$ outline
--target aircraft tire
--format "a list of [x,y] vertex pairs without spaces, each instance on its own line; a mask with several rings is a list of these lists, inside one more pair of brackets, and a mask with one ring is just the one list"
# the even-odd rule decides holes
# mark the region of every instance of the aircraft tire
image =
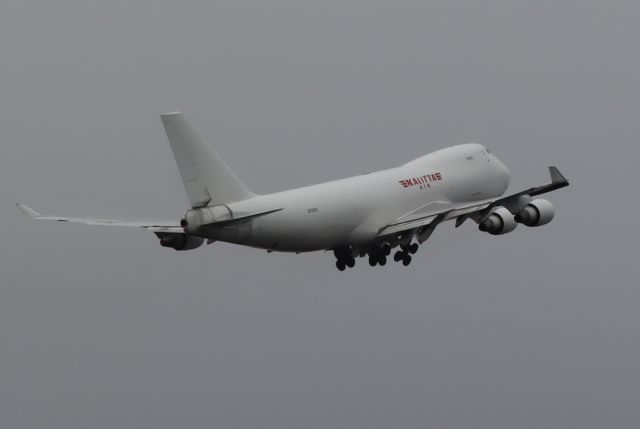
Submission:
[[388,243],[384,243],[380,248],[380,251],[382,255],[387,256],[391,253],[391,247]]
[[339,271],[344,271],[346,267],[345,263],[341,260],[337,260],[339,261],[336,261],[336,266]]
[[386,265],[387,260],[386,256],[383,255],[379,257],[378,262],[379,265],[382,266]]
[[417,253],[418,249],[419,249],[419,245],[416,243],[414,243],[410,245],[408,249],[409,251],[409,253],[413,254]]
[[412,257],[410,255],[406,255],[403,259],[403,264],[404,266],[408,266],[411,262],[412,261]]
[[355,259],[352,257],[345,261],[346,266],[350,268],[353,268],[355,265]]
[[404,255],[402,251],[397,251],[394,255],[394,261],[397,262],[401,261],[403,259]]

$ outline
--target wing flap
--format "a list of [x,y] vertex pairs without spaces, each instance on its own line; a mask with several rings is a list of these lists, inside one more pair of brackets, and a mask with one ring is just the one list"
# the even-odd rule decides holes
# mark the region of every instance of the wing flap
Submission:
[[388,235],[399,234],[406,231],[412,230],[429,225],[430,223],[434,221],[437,215],[433,215],[421,218],[409,221],[393,224],[382,228],[378,235],[379,236],[384,236]]
[[470,204],[458,205],[452,204],[446,205],[439,202],[435,209],[428,214],[422,214],[419,216],[410,216],[404,215],[400,217],[394,222],[382,228],[377,236],[382,236],[394,234],[398,234],[412,230],[416,230],[419,228],[423,228],[428,226],[437,219],[439,222],[484,209],[490,205],[492,201],[484,201],[479,203],[477,202]]

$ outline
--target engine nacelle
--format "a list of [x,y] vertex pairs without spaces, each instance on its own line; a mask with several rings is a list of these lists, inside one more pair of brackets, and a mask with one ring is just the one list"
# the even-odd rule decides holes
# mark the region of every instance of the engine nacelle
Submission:
[[203,243],[205,239],[198,237],[190,236],[186,234],[176,233],[167,233],[160,236],[160,242],[161,246],[166,247],[172,248],[179,251],[191,250],[200,247]]
[[216,206],[206,207],[187,210],[184,215],[181,224],[187,232],[192,232],[201,226],[229,219],[231,218],[231,211],[226,205],[220,205]]
[[520,212],[516,214],[515,219],[516,222],[532,227],[544,225],[550,222],[554,216],[554,208],[550,201],[542,199],[535,199],[527,204]]
[[501,206],[499,206],[492,209],[489,215],[482,220],[479,225],[479,229],[482,231],[487,232],[493,235],[499,235],[508,233],[514,230],[518,226],[513,216],[509,210]]

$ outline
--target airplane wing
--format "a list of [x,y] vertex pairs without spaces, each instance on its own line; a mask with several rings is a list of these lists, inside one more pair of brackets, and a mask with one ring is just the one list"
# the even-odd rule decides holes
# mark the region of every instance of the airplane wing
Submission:
[[512,207],[515,202],[522,197],[532,197],[553,191],[570,185],[568,181],[555,166],[548,167],[551,180],[551,182],[545,185],[530,188],[526,190],[495,200],[488,208],[492,208],[496,206],[504,206],[508,208]]
[[419,243],[426,241],[434,230],[437,225],[443,221],[462,216],[485,209],[490,206],[491,201],[482,201],[463,205],[441,202],[437,202],[431,210],[421,210],[421,213],[404,215],[392,223],[380,229],[377,237],[392,236],[401,236],[415,233]]
[[49,216],[44,216],[31,208],[24,204],[17,204],[18,209],[29,218],[37,220],[52,220],[62,222],[79,223],[97,226],[111,226],[134,227],[141,228],[160,233],[184,233],[184,229],[177,223],[173,222],[147,222],[143,221],[137,222],[125,221],[110,219],[80,218]]
[[568,186],[569,182],[560,172],[557,167],[551,166],[549,172],[552,181],[547,184],[527,189],[501,198],[476,202],[462,205],[441,201],[434,202],[403,215],[390,224],[380,229],[377,237],[394,236],[403,236],[411,238],[415,234],[420,244],[428,238],[439,223],[445,220],[456,218],[456,228],[463,224],[468,218],[481,219],[494,207],[503,206],[515,214],[521,207],[521,200],[553,191]]

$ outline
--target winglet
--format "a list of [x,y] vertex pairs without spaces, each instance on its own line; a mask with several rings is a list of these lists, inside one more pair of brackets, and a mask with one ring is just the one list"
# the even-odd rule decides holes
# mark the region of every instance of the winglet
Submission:
[[551,177],[552,184],[568,184],[568,180],[564,177],[558,169],[558,168],[554,166],[550,166],[549,168],[549,172]]
[[16,204],[16,205],[21,212],[25,215],[31,219],[35,219],[42,216],[41,215],[41,214],[32,209],[26,205],[21,203]]

